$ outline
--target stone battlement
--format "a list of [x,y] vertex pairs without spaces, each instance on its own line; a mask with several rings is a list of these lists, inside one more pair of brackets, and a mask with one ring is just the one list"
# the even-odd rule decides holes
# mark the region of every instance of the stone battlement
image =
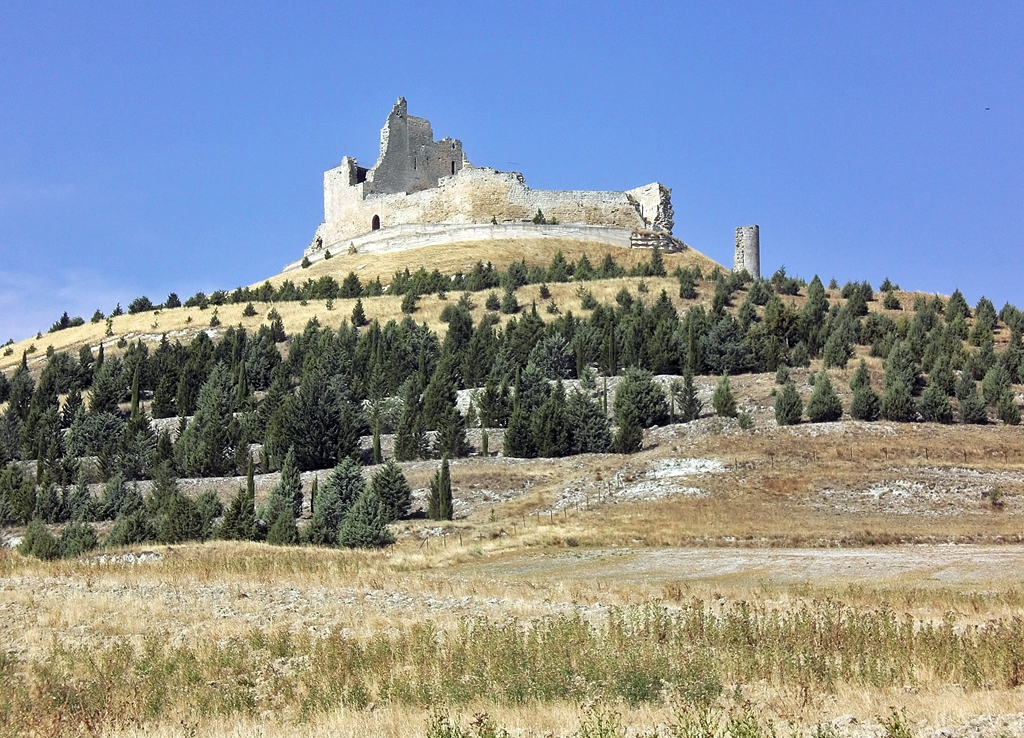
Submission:
[[[652,248],[656,243],[665,251],[679,251],[687,248],[686,244],[667,234],[659,233],[638,233],[629,229],[575,224],[556,224],[509,223],[505,224],[413,224],[388,227],[357,236],[337,245],[338,249],[322,249],[304,254],[312,264],[322,260],[328,250],[333,255],[348,253],[353,250],[360,254],[379,254],[447,243],[464,243],[488,241],[528,239],[575,240],[612,245],[624,248]],[[297,260],[285,266],[283,272],[301,268],[302,260]]]
[[[523,174],[473,166],[463,153],[461,141],[447,137],[435,142],[429,120],[408,115],[406,100],[399,98],[382,129],[379,158],[372,168],[361,167],[355,159],[346,156],[339,166],[324,173],[324,217],[304,255],[312,261],[325,252],[344,253],[352,243],[356,248],[384,248],[384,243],[412,248],[422,239],[403,229],[409,226],[432,226],[421,232],[435,244],[448,232],[447,241],[534,236],[532,219],[539,209],[548,221],[557,221],[555,228],[581,226],[625,232],[623,246],[629,246],[632,233],[641,236],[634,246],[653,245],[651,234],[664,234],[662,246],[686,247],[681,241],[672,238],[673,216],[671,190],[657,182],[625,191],[565,191],[535,190],[527,186]],[[468,238],[456,237],[458,226],[486,226],[465,231]],[[369,237],[377,231],[391,231],[389,236]],[[500,230],[490,232],[488,225],[495,224]]]

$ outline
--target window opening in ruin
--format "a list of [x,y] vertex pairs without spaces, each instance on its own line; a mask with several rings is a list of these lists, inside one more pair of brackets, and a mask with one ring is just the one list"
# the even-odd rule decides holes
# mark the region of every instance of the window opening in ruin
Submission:
[[371,224],[371,229],[375,231],[380,229],[381,226],[380,221],[380,216],[375,214],[372,219]]
[[413,159],[413,164],[414,170],[417,169],[417,160],[415,156]]
[[455,173],[455,163],[453,160],[451,163],[451,174],[454,175]]

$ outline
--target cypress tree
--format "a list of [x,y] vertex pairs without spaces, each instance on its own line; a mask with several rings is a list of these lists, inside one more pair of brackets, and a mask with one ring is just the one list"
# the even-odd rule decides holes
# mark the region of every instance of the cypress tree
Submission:
[[530,420],[530,431],[538,456],[549,458],[567,456],[571,451],[571,432],[567,422],[565,393],[562,383],[558,381],[548,398],[537,410]]
[[666,424],[668,420],[668,407],[664,393],[649,371],[631,368],[626,373],[616,389],[614,401],[615,418],[618,424],[622,424],[621,415],[627,406],[632,409],[634,420],[641,428]]
[[232,384],[229,372],[223,364],[217,364],[200,390],[195,413],[191,421],[180,435],[175,445],[175,464],[186,476],[219,476],[229,474],[234,467],[233,454],[238,434],[237,424],[233,419]]
[[618,425],[613,442],[613,452],[623,454],[630,454],[641,450],[643,442],[643,429],[633,408],[627,406],[617,413]]
[[571,437],[571,454],[592,453],[607,453],[611,448],[613,439],[609,419],[595,399],[588,394],[577,390],[570,394],[565,404],[565,413]]
[[134,370],[131,391],[131,405],[130,416],[132,420],[137,420],[139,416],[139,382],[141,363],[137,363]]
[[885,364],[885,391],[881,399],[880,410],[881,417],[887,420],[899,422],[910,422],[915,420],[917,411],[911,394],[917,379],[916,365],[906,341],[895,344],[890,352]]
[[290,503],[294,518],[301,516],[304,499],[300,474],[296,463],[294,447],[290,447],[285,457],[281,472],[281,476],[279,484],[283,498]]
[[19,554],[30,555],[43,560],[52,560],[60,557],[60,547],[58,541],[46,528],[42,520],[35,518],[29,523],[27,530],[18,546]]
[[466,435],[465,420],[456,408],[452,406],[443,411],[438,421],[433,447],[435,456],[463,457],[469,455],[470,449]]
[[158,419],[172,417],[176,415],[175,404],[175,397],[177,390],[178,381],[174,375],[170,373],[163,373],[159,379],[154,394],[151,409],[154,418]]
[[453,378],[454,366],[454,359],[450,356],[446,356],[440,361],[423,394],[423,417],[424,427],[428,430],[436,429],[441,419],[449,409],[455,407],[457,397],[456,390],[456,385]]
[[533,442],[529,417],[519,402],[515,402],[504,436],[503,451],[503,456],[522,458],[532,458],[536,456],[536,448]]
[[408,461],[420,458],[424,455],[427,444],[422,415],[421,387],[418,375],[414,374],[406,381],[406,388],[403,400],[403,409],[396,431],[394,452],[396,460],[403,461]]
[[65,528],[59,540],[60,554],[62,558],[73,558],[96,548],[99,543],[95,532],[91,526],[83,522],[73,522]]
[[955,394],[956,379],[950,363],[950,357],[946,354],[942,354],[935,362],[928,377],[929,386],[935,386],[949,397]]
[[358,327],[356,328],[362,327],[368,324],[361,299],[357,299],[353,308],[351,320],[353,326]]
[[267,543],[272,545],[283,546],[291,546],[298,545],[299,541],[299,534],[296,523],[295,517],[290,510],[286,508],[282,508],[267,533]]
[[833,388],[827,371],[820,371],[816,378],[814,391],[806,406],[806,413],[811,423],[832,422],[840,419],[843,411],[840,399]]
[[1012,388],[1012,381],[1009,372],[1001,363],[997,363],[987,371],[982,381],[982,394],[986,403],[994,407],[1005,393],[1010,392]]
[[427,513],[429,518],[435,520],[451,520],[453,516],[453,505],[450,472],[448,458],[443,457],[439,468],[431,482],[428,498],[428,508]]
[[832,331],[825,343],[822,355],[825,368],[845,368],[849,360],[853,355],[853,345],[845,328],[840,327]]
[[849,412],[852,419],[864,421],[872,421],[877,420],[880,414],[880,409],[881,401],[876,391],[869,384],[859,386],[854,390]]
[[680,418],[681,422],[686,423],[698,419],[703,408],[703,403],[699,398],[694,386],[692,369],[688,365],[684,373],[682,394],[680,404]]
[[256,535],[254,465],[251,456],[248,461],[245,488],[240,486],[225,512],[219,531],[219,537],[228,540],[255,540]]
[[723,417],[736,417],[738,413],[735,398],[732,392],[728,375],[723,374],[716,386],[712,398],[712,403],[718,416]]

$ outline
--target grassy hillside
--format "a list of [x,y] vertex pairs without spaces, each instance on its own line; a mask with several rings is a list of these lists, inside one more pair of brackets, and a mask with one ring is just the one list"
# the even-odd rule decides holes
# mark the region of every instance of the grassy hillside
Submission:
[[[37,371],[45,362],[47,348],[76,354],[80,346],[104,344],[106,351],[118,354],[118,339],[156,345],[164,334],[185,344],[200,330],[214,330],[209,325],[216,309],[221,331],[230,326],[242,326],[251,331],[267,321],[266,314],[273,306],[281,316],[288,335],[300,331],[313,316],[324,325],[337,326],[350,316],[355,300],[336,299],[331,310],[324,300],[311,300],[305,306],[298,302],[256,303],[256,316],[244,317],[244,304],[232,304],[204,309],[180,307],[113,317],[108,336],[105,320],[17,341],[0,351],[0,371],[11,371],[20,361],[24,352],[29,351],[29,367]],[[585,255],[596,265],[608,254],[627,269],[650,259],[651,252],[585,242],[533,239],[441,245],[378,255],[341,254],[303,269],[282,273],[268,280],[276,287],[286,280],[298,283],[330,275],[340,283],[349,272],[355,272],[364,284],[379,277],[386,286],[396,271],[408,268],[411,273],[422,267],[430,271],[437,269],[446,275],[469,271],[477,261],[490,262],[499,270],[524,259],[529,266],[547,266],[559,249],[570,263]],[[667,270],[698,267],[706,274],[722,266],[695,250],[663,256]],[[364,310],[368,319],[401,320],[400,297],[364,298]],[[438,319],[445,302],[430,294],[421,298],[415,319],[443,335],[446,326]],[[623,285],[635,291],[638,278],[587,283],[599,302],[611,302]],[[552,298],[563,311],[581,312],[575,284],[550,284]],[[530,285],[516,292],[520,303],[526,306],[538,299],[539,285]],[[672,296],[677,292],[674,280],[647,280],[654,297],[663,288]],[[123,307],[134,298],[126,296]],[[479,309],[486,293],[481,293]]]

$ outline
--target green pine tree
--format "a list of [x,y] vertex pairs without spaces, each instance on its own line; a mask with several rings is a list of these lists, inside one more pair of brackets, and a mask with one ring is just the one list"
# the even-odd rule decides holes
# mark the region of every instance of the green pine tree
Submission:
[[843,411],[840,399],[833,388],[827,371],[821,371],[816,375],[815,387],[806,407],[806,413],[811,423],[832,422],[840,419]]
[[294,518],[300,517],[302,512],[304,498],[301,480],[301,476],[296,463],[294,447],[290,447],[285,457],[281,471],[280,486],[282,497],[290,503]]
[[399,465],[390,459],[376,472],[371,481],[370,487],[382,506],[385,522],[391,522],[399,519],[408,514],[412,502],[411,489]]
[[618,419],[618,424],[613,442],[612,448],[615,453],[630,454],[641,450],[643,442],[643,428],[632,408],[626,407],[617,413]]
[[276,519],[270,527],[267,534],[267,543],[272,545],[283,546],[291,546],[298,545],[299,541],[299,534],[295,518],[290,509],[282,508],[279,512]]
[[380,548],[392,544],[395,539],[387,527],[388,517],[387,507],[371,488],[367,488],[359,497],[345,518],[338,533],[338,544],[344,547],[359,548]]
[[956,395],[959,404],[960,420],[961,424],[986,424],[988,419],[985,405],[977,393],[977,387],[975,381],[964,375],[957,384]]
[[849,410],[850,417],[855,420],[866,421],[876,421],[880,415],[881,399],[868,381],[867,385],[861,385],[854,389],[853,396]]
[[508,457],[525,458],[535,458],[537,453],[533,440],[529,416],[524,410],[520,403],[515,402],[504,434],[503,449],[503,454]]
[[776,421],[779,426],[794,425],[800,422],[803,412],[803,404],[794,382],[788,382],[777,393],[774,408]]
[[1021,413],[1016,401],[1014,394],[1011,390],[1006,390],[999,398],[996,404],[996,414],[998,418],[1008,425],[1020,425],[1021,421]]
[[200,390],[195,413],[191,421],[180,435],[175,445],[175,465],[185,476],[222,476],[231,473],[234,466],[233,456],[238,436],[238,427],[233,416],[233,383],[227,368],[222,364],[217,364]]
[[349,458],[344,458],[336,465],[319,490],[312,504],[313,508],[312,518],[307,529],[309,542],[318,545],[332,545],[337,543],[340,527],[349,511],[366,488],[366,482],[359,464]]
[[918,407],[919,411],[925,422],[930,422],[948,424],[953,421],[953,409],[946,393],[935,384],[929,383],[928,387],[923,391]]

